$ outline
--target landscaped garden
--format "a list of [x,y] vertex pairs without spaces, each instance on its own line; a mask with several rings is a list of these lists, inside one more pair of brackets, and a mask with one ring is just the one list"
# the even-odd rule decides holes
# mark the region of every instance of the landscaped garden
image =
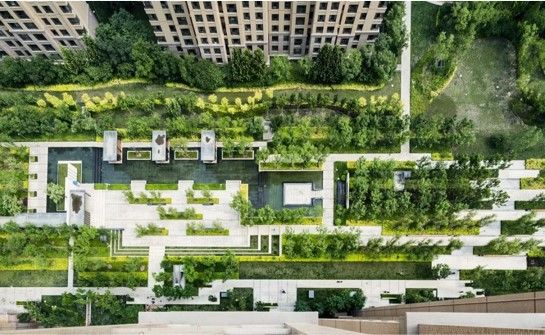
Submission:
[[0,146],[0,153],[2,160],[0,163],[0,216],[12,216],[25,210],[25,200],[28,196],[28,181],[29,177],[28,172],[29,156],[28,149],[11,146]]

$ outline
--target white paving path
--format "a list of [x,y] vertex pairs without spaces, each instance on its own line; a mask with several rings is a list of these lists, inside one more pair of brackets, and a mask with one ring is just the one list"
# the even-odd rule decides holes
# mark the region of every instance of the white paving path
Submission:
[[[403,49],[401,57],[401,92],[400,96],[403,107],[403,115],[410,116],[410,99],[411,77],[411,62],[410,58],[411,54],[411,38],[410,34],[411,30],[411,1],[405,1],[405,12],[404,21],[408,37],[407,46]],[[410,153],[410,144],[409,140],[402,144],[401,149],[401,153]]]

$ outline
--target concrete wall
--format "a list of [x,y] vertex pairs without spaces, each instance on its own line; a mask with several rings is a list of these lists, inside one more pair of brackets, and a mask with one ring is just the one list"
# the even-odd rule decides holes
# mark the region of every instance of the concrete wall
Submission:
[[535,292],[476,298],[451,300],[412,304],[405,304],[363,309],[361,316],[368,318],[377,317],[390,317],[403,316],[408,312],[455,312],[478,313],[545,313],[545,290],[539,292]]
[[370,320],[354,319],[319,319],[319,324],[323,326],[346,330],[356,332],[368,334],[399,334],[400,332],[399,322],[393,321]]
[[244,325],[259,324],[274,324],[299,323],[318,324],[318,312],[299,312],[295,313],[291,312],[195,312],[139,312],[139,324],[164,324],[193,325],[213,326],[218,325],[224,326],[246,324]]
[[498,334],[513,335],[517,334],[524,335],[545,335],[545,329],[531,329],[509,328],[478,327],[464,326],[431,325],[426,325],[422,324],[418,326],[418,331],[419,335],[435,335],[439,334],[446,335],[451,335],[490,334]]
[[455,326],[487,328],[491,327],[513,329],[523,328],[528,329],[541,328],[545,328],[545,314],[529,313],[452,313],[430,312],[408,312],[406,316],[406,334],[419,334],[419,325],[436,325]]

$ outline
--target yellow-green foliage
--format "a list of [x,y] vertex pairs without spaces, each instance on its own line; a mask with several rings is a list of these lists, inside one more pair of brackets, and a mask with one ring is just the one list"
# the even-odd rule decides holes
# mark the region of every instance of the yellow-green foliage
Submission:
[[105,92],[104,97],[96,96],[91,97],[87,94],[82,94],[82,101],[87,110],[91,112],[98,113],[108,110],[116,109],[118,105],[118,98],[124,98],[125,96],[124,92],[120,92],[118,96],[114,96],[111,92]]
[[47,103],[48,104],[54,108],[60,108],[68,106],[63,100],[53,95],[48,93],[44,93],[44,96],[45,100]]
[[525,163],[525,165],[526,169],[541,170],[545,169],[545,159],[527,159]]
[[520,188],[523,189],[545,189],[545,178],[541,177],[536,177],[538,178],[521,178],[520,181]]
[[450,160],[454,160],[454,157],[452,152],[433,152],[431,156],[432,160],[437,161]]

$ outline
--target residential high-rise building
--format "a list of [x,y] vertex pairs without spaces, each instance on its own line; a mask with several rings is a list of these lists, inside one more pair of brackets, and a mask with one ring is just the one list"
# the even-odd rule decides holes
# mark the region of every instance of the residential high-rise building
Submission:
[[386,1],[144,1],[144,7],[159,44],[181,53],[194,54],[218,63],[226,63],[233,48],[262,49],[266,57],[273,55],[286,55],[290,58],[295,59],[308,55],[315,55],[324,44],[334,44],[346,48],[356,48],[367,42],[373,42],[377,36],[386,10]]
[[96,18],[85,1],[0,1],[0,55],[4,56],[25,57],[41,54],[53,57],[59,57],[61,48],[75,48],[83,46],[82,37],[86,35],[94,36],[97,23]]

